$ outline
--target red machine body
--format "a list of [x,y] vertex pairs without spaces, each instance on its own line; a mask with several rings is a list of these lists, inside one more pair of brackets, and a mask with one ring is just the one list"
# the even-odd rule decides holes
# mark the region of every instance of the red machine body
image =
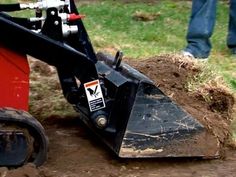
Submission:
[[29,75],[30,71],[26,55],[21,55],[0,45],[0,67],[1,65],[0,74],[0,108],[3,107],[10,107],[23,110],[28,111],[29,93]]

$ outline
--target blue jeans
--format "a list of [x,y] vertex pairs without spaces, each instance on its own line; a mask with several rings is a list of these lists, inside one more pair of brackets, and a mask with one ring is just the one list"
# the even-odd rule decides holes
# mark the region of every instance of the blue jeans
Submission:
[[[210,52],[212,46],[211,45],[210,38],[212,35],[214,29],[216,18],[216,12],[217,4],[218,0],[193,0],[192,3],[192,12],[189,23],[188,29],[187,36],[186,36],[188,44],[185,50],[191,53],[197,58],[206,58],[209,56]],[[230,3],[229,22],[228,33],[227,42],[227,46],[230,48],[236,48],[236,0],[231,0]]]

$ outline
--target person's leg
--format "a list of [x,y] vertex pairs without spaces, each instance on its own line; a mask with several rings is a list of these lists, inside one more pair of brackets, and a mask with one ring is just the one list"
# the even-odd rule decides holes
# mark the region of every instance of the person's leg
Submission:
[[193,0],[192,3],[192,13],[191,15],[186,38],[187,38],[187,47],[183,50],[189,52],[196,58],[206,58],[209,56],[211,48],[210,38],[213,32],[214,27],[216,18],[216,11],[217,1],[219,0]]
[[233,54],[236,54],[236,0],[231,0],[230,3],[229,21],[228,35],[227,40],[227,45],[231,50]]

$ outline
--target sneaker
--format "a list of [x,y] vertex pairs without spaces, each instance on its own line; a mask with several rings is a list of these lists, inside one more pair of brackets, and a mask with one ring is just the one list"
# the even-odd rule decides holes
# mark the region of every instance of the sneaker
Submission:
[[[208,58],[200,58],[196,57],[191,53],[188,51],[183,50],[182,52],[181,50],[181,54],[185,57],[188,57],[192,59],[193,59],[200,61],[204,61],[202,62],[208,61]],[[236,51],[235,50],[235,52],[236,52]]]
[[181,51],[181,53],[184,57],[188,57],[194,59],[195,59],[194,55],[191,53],[187,51],[183,51],[185,50]]

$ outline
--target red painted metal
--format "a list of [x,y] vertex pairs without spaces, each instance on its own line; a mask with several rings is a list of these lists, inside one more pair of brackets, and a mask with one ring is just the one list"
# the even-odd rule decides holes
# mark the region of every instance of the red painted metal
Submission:
[[28,111],[29,93],[29,75],[30,71],[26,55],[21,55],[0,45],[0,107],[11,107],[17,109],[21,109],[27,111]]
[[80,19],[85,18],[85,15],[78,14],[78,15],[74,13],[70,14],[69,15],[68,20],[70,21],[74,21]]

